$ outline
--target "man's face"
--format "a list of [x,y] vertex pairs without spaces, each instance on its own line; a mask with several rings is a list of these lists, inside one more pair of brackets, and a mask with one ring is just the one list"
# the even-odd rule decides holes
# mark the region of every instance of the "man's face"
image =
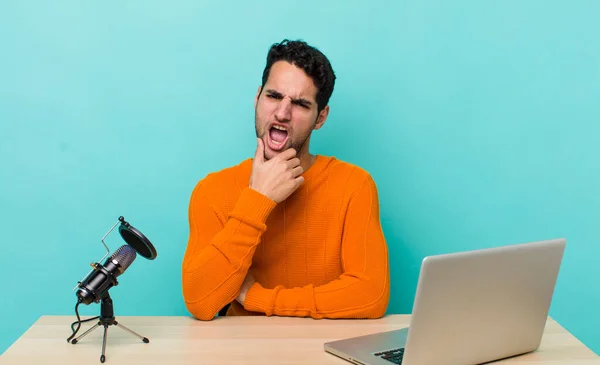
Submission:
[[317,89],[312,80],[303,70],[285,61],[278,61],[272,65],[268,79],[264,87],[259,89],[255,99],[255,125],[257,137],[263,140],[265,148],[265,159],[269,159],[291,147],[295,149],[299,157],[308,150],[308,141],[312,131],[322,126],[328,113],[328,106],[319,113],[318,112],[316,99]]

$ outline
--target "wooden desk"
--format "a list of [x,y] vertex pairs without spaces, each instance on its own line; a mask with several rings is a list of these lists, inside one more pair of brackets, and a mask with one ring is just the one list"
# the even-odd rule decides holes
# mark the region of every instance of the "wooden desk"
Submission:
[[[323,342],[401,328],[409,325],[410,315],[392,315],[378,320],[315,320],[307,318],[263,317],[221,317],[209,322],[201,322],[190,317],[117,317],[117,321],[138,333],[149,338],[151,343],[147,344],[116,326],[110,326],[108,332],[105,364],[253,364],[321,364],[344,365],[349,363],[323,351]],[[74,345],[66,342],[66,338],[71,335],[70,323],[74,321],[74,316],[43,316],[14,343],[0,358],[0,364],[62,364],[100,364],[103,328],[98,328]],[[493,363],[517,365],[600,365],[600,358],[553,320],[549,318],[541,346],[536,352]],[[96,321],[83,324],[77,335],[81,334]]]

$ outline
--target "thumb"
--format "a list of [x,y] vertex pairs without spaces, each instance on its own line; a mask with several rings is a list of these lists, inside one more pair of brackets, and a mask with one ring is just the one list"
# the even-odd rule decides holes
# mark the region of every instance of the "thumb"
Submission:
[[257,147],[255,155],[255,161],[259,163],[263,163],[264,161],[264,145],[262,139],[258,138],[257,139]]

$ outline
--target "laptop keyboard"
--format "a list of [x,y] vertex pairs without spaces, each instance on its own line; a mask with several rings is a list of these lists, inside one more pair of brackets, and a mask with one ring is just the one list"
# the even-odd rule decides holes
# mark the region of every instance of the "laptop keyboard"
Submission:
[[382,352],[375,353],[374,355],[386,360],[387,360],[395,364],[401,364],[402,362],[403,357],[404,353],[404,348],[397,348],[399,349],[394,349]]

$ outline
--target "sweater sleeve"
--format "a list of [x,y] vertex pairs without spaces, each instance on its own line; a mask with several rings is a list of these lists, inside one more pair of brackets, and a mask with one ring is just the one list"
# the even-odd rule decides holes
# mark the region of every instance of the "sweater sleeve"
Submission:
[[201,320],[211,320],[219,310],[236,298],[252,261],[254,252],[266,227],[266,220],[276,203],[265,196],[247,187],[243,189],[237,202],[227,217],[227,221],[223,223],[211,206],[207,197],[210,192],[201,183],[193,191],[189,207],[190,234],[182,265],[182,288],[185,304],[192,315]]
[[249,311],[261,312],[267,315],[290,316],[303,316],[317,318],[379,318],[385,314],[389,300],[390,288],[387,245],[380,225],[378,195],[376,186],[371,176],[367,175],[366,179],[360,188],[351,197],[344,221],[341,254],[343,272],[337,279],[320,286],[309,285],[295,288],[286,288],[279,286],[269,289],[255,282],[248,292],[243,307]]

